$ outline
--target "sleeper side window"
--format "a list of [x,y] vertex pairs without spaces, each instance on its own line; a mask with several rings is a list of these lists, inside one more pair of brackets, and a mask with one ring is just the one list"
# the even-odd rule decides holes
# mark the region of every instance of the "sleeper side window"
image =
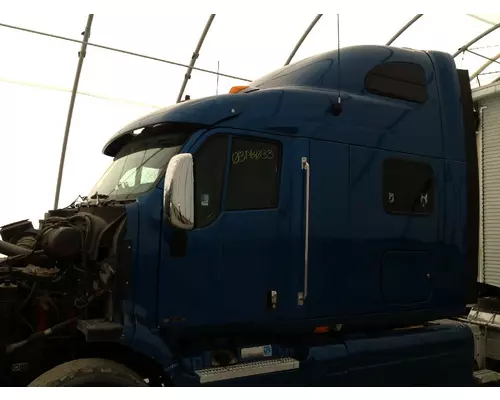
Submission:
[[270,209],[278,206],[280,172],[281,162],[281,142],[249,138],[233,137],[227,191],[226,205],[225,209],[229,211],[244,210]]
[[402,62],[389,62],[378,65],[368,72],[365,78],[365,89],[370,93],[386,97],[418,103],[422,104],[426,102],[428,98],[424,68],[416,63]]
[[221,211],[228,143],[228,136],[224,135],[215,135],[208,138],[200,147],[194,155],[195,200],[195,220],[196,228],[201,228],[210,225],[219,215]]
[[392,214],[419,215],[425,216],[433,213],[435,199],[434,176],[432,167],[428,164],[402,159],[393,158],[384,160],[382,168],[383,170],[383,202],[385,210]]

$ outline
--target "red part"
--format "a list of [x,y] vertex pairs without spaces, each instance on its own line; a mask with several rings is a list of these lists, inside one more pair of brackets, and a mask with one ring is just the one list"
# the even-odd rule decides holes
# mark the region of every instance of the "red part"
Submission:
[[45,311],[44,310],[40,308],[38,311],[37,316],[37,331],[42,331],[48,328],[47,324],[46,315]]

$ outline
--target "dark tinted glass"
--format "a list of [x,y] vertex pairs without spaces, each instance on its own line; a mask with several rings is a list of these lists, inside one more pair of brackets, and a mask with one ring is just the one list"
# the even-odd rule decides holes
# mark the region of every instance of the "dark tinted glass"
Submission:
[[387,212],[399,214],[407,214],[426,215],[432,213],[434,206],[434,178],[432,168],[427,164],[401,159],[386,159],[383,164],[383,201],[384,207]]
[[249,210],[274,208],[278,206],[279,178],[279,171],[281,160],[281,147],[279,142],[254,140],[254,139],[233,138],[231,154],[226,206],[226,210]]
[[209,138],[197,151],[194,155],[195,195],[195,220],[197,228],[204,227],[212,223],[219,215],[221,211],[222,196],[224,183],[224,175],[225,171],[228,142],[228,137],[224,135],[216,135]]
[[425,103],[428,97],[427,92],[424,69],[418,64],[401,62],[391,62],[379,65],[373,68],[365,77],[365,87],[368,92],[378,95],[418,103]]

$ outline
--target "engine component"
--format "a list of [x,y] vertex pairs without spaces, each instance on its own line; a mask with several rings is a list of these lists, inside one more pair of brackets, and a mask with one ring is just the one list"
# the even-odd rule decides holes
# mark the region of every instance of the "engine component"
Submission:
[[[0,253],[9,257],[0,259],[0,319],[2,326],[0,330],[0,350],[5,355],[16,353],[4,358],[9,365],[4,366],[0,359],[0,370],[9,369],[11,360],[20,360],[19,366],[25,359],[32,360],[32,355],[42,358],[47,354],[37,350],[58,348],[60,340],[76,335],[76,322],[83,317],[96,320],[116,315],[113,300],[114,279],[118,246],[114,242],[118,227],[124,225],[126,214],[121,204],[107,207],[86,207],[58,210],[48,213],[35,230],[28,220],[21,221],[1,227]],[[45,340],[50,335],[57,336],[52,340]],[[36,342],[34,347],[24,347]]]
[[0,284],[0,316],[3,318],[10,317],[11,313],[12,315],[13,308],[18,301],[18,286],[12,283],[8,282],[3,282],[5,283]]
[[82,231],[74,227],[62,226],[57,226],[59,227],[50,228],[42,234],[41,245],[46,254],[53,257],[62,258],[68,258],[76,255],[82,251],[83,238]]
[[60,271],[56,268],[43,268],[30,264],[29,265],[22,269],[21,270],[22,273],[25,274],[35,277],[52,277],[58,273]]
[[7,345],[5,349],[5,353],[9,354],[13,352],[19,348],[24,346],[37,340],[47,337],[60,330],[65,328],[74,323],[77,322],[80,316],[75,317],[53,326],[51,328],[36,332],[31,335],[25,340]]
[[0,227],[0,234],[3,240],[7,242],[12,243],[18,238],[26,231],[30,230],[34,230],[32,223],[28,220],[24,220],[16,222]]
[[15,242],[16,245],[27,249],[32,250],[34,249],[37,243],[37,232],[34,230],[29,230],[25,232],[24,232],[22,236]]

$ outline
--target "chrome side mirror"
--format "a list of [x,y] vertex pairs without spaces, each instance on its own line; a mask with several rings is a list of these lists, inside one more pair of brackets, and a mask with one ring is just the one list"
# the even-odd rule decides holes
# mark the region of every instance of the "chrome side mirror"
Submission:
[[183,153],[172,157],[169,163],[165,174],[164,191],[164,215],[169,223],[174,227],[186,230],[194,229],[194,188],[193,159],[191,154],[187,153]]

